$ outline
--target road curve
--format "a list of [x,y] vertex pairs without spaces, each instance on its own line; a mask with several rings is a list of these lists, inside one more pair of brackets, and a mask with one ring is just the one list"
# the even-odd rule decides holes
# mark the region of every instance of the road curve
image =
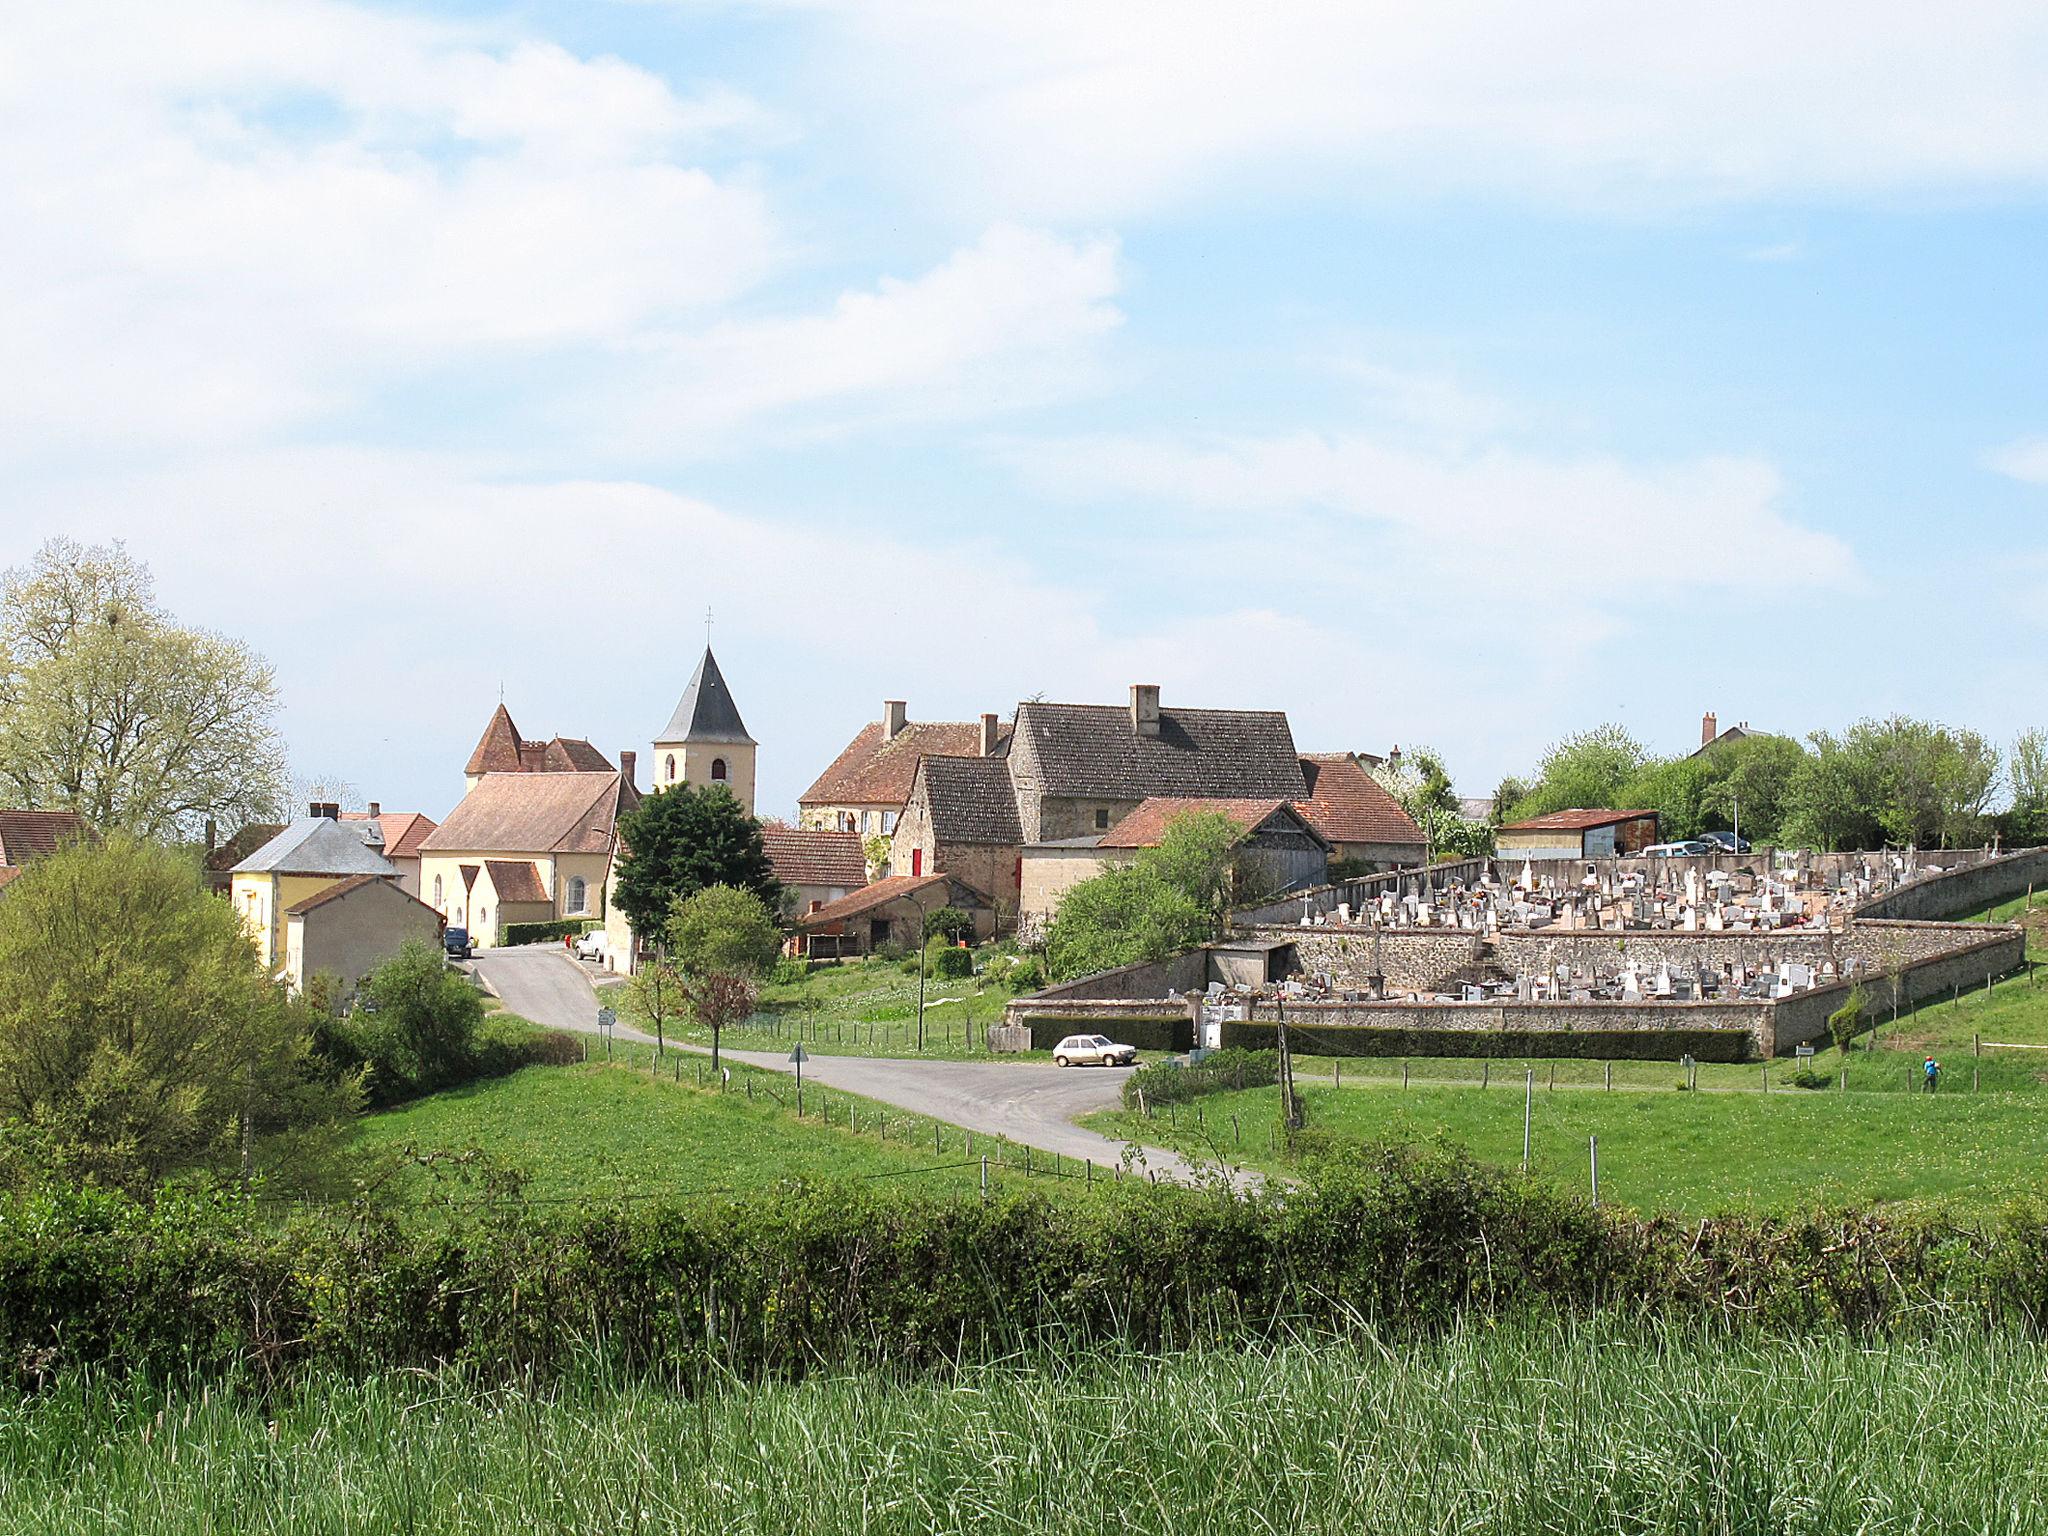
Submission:
[[[914,1060],[817,1054],[804,1064],[804,1080],[1039,1150],[1106,1167],[1121,1162],[1128,1144],[1079,1127],[1076,1118],[1117,1106],[1126,1070],[1111,1068],[1061,1068],[1033,1062],[1002,1063]],[[547,1027],[594,1033],[599,999],[586,970],[564,952],[541,945],[483,951],[472,967],[510,1012]],[[1194,1167],[1169,1150],[1141,1148],[1142,1166],[1162,1177],[1188,1183],[1196,1177]],[[785,1053],[727,1050],[725,1056],[751,1066],[790,1073],[794,1070]],[[618,1038],[646,1041],[652,1037],[620,1025]]]

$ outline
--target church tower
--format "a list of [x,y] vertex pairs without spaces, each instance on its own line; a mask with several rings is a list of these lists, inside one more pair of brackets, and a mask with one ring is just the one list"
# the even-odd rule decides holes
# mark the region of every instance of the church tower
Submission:
[[757,744],[748,733],[709,645],[664,731],[654,740],[652,769],[653,787],[659,791],[679,782],[727,787],[750,816],[755,810]]

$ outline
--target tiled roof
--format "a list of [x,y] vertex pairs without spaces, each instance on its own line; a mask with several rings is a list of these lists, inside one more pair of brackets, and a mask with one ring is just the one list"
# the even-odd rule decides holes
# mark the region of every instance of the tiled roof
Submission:
[[419,846],[423,852],[537,854],[579,852],[610,853],[619,812],[637,803],[638,796],[616,773],[508,773],[487,773],[450,814]]
[[615,766],[586,739],[558,737],[546,744],[543,750],[541,772],[611,772]]
[[1286,715],[1277,711],[1162,709],[1158,736],[1137,734],[1125,707],[1027,702],[1018,707],[1016,731],[1029,739],[1043,776],[1043,792],[1048,795],[1133,799],[1158,796],[1303,799],[1308,794]]
[[522,769],[521,747],[525,745],[505,706],[499,703],[465,769],[465,773],[472,776],[492,772],[516,772]]
[[922,760],[921,769],[931,810],[934,839],[939,844],[973,844],[1012,847],[1023,841],[1007,758],[927,755]]
[[948,878],[943,872],[919,876],[891,876],[803,915],[797,922],[798,928],[810,928],[841,921],[922,891],[934,885],[947,882]]
[[1500,831],[1528,831],[1545,830],[1583,831],[1656,815],[1654,810],[1618,810],[1573,808],[1559,811],[1502,826]]
[[0,865],[19,867],[29,859],[55,851],[62,843],[80,836],[86,831],[85,824],[74,812],[59,810],[47,811],[0,811]]
[[232,873],[256,873],[346,876],[356,874],[394,876],[397,870],[365,836],[377,830],[363,823],[345,823],[326,817],[300,818],[235,866]]
[[763,846],[780,882],[788,886],[801,885],[858,888],[868,884],[867,863],[859,834],[847,831],[775,827],[762,829]]
[[342,812],[340,819],[344,822],[376,822],[380,833],[382,850],[387,858],[417,857],[419,845],[437,824],[421,813],[381,812],[374,818],[366,812]]
[[486,859],[485,864],[500,903],[547,903],[549,899],[536,866],[530,862]]
[[1127,849],[1157,846],[1170,823],[1187,814],[1215,813],[1223,815],[1238,826],[1243,834],[1253,833],[1279,813],[1285,813],[1288,823],[1306,826],[1306,820],[1287,800],[1189,797],[1150,797],[1101,836],[1096,846],[1104,848]]
[[674,743],[720,743],[753,744],[712,652],[708,646],[663,733],[655,739],[658,746]]
[[1426,837],[1387,789],[1376,782],[1353,754],[1305,754],[1300,763],[1309,789],[1309,798],[1295,803],[1306,819],[1331,844],[1410,844],[1420,849],[1426,847]]
[[[980,723],[909,721],[892,741],[884,742],[882,722],[869,722],[798,801],[803,805],[866,805],[899,806],[908,800],[920,759],[927,755],[970,757],[980,754]],[[998,727],[998,754],[1007,749],[1009,726]]]

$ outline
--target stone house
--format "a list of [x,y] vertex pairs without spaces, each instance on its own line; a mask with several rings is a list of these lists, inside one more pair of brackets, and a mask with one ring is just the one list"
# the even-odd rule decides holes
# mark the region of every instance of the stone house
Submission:
[[909,720],[905,701],[885,700],[881,719],[867,724],[799,799],[799,825],[855,832],[863,838],[892,835],[911,795],[919,763],[927,756],[998,757],[1008,742],[1009,732],[995,713],[984,714],[978,722],[926,722]]
[[967,757],[928,755],[921,759],[891,849],[890,875],[913,878],[942,871],[972,887],[992,911],[1014,917],[1019,903],[1023,845],[1014,786],[1006,756]]
[[1330,846],[1330,858],[1368,865],[1374,870],[1418,865],[1426,861],[1427,838],[1401,805],[1368,771],[1368,762],[1361,753],[1307,754],[1299,761],[1309,795],[1295,806]]
[[974,889],[943,874],[918,876],[889,876],[797,919],[796,938],[803,952],[815,958],[866,955],[889,949],[915,950],[922,944],[926,918],[941,907],[952,906],[971,916],[977,939],[985,939],[994,933],[995,913]]
[[607,917],[619,817],[639,803],[640,794],[623,772],[547,771],[485,772],[442,824],[420,842],[422,897],[451,926],[466,928],[479,948],[496,945],[507,923]]
[[409,941],[417,940],[439,948],[444,922],[437,912],[401,889],[393,879],[364,873],[342,880],[286,909],[282,976],[294,990],[302,990],[309,978],[324,974],[337,980],[344,994]]
[[762,828],[763,847],[790,900],[792,915],[804,916],[869,885],[866,860],[859,835],[851,831],[773,826]]

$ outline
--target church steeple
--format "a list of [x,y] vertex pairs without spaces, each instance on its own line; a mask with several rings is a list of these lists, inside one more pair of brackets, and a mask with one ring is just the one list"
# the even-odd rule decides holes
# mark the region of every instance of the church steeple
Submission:
[[653,777],[657,790],[681,781],[702,785],[723,785],[735,795],[751,815],[754,805],[756,743],[749,733],[709,644],[663,732],[654,741]]

